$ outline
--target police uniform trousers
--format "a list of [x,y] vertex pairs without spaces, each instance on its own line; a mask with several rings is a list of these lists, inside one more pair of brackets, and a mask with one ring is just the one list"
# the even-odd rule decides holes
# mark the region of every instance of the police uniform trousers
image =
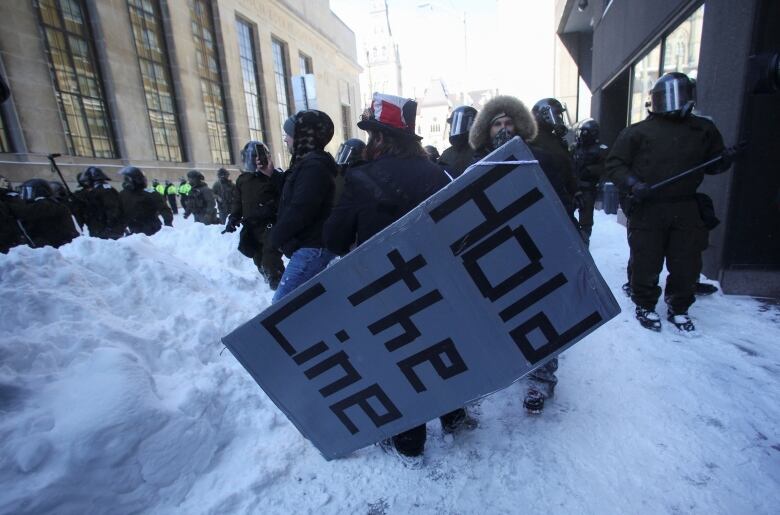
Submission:
[[660,295],[659,276],[665,263],[669,273],[664,292],[664,298],[670,310],[675,314],[685,313],[695,300],[695,285],[702,267],[701,252],[707,247],[708,233],[701,218],[695,198],[691,196],[646,201],[635,207],[628,221],[629,228],[628,235],[630,250],[630,280],[633,302],[641,308],[653,310]]

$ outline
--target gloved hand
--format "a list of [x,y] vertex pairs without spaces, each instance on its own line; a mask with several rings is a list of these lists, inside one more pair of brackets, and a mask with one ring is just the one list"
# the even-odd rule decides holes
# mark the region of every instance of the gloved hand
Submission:
[[730,162],[743,155],[746,149],[747,145],[747,141],[742,141],[731,147],[726,148],[721,154],[724,160]]
[[640,199],[645,199],[650,195],[652,191],[647,183],[641,181],[637,181],[631,188],[631,193],[635,198]]
[[235,232],[237,228],[240,223],[240,219],[236,218],[237,217],[230,216],[227,221],[224,231],[230,233]]

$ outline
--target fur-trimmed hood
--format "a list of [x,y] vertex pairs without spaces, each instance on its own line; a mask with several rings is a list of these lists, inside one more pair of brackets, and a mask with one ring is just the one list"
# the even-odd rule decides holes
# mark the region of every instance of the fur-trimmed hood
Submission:
[[536,122],[528,108],[517,98],[510,96],[496,96],[486,103],[484,108],[480,110],[469,133],[469,142],[472,148],[477,150],[490,144],[490,128],[491,122],[495,116],[503,112],[514,120],[515,133],[527,142],[532,140],[536,137],[538,130]]

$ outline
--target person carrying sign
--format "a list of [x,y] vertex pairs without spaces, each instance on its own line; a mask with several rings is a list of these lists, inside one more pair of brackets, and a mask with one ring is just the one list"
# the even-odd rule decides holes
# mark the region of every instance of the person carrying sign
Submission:
[[[339,255],[347,254],[354,244],[360,245],[391,224],[451,181],[443,169],[432,162],[420,144],[421,138],[414,133],[417,104],[412,100],[374,92],[372,106],[362,114],[358,127],[370,133],[364,154],[368,163],[351,169],[346,176],[343,193],[324,226],[324,241],[328,250]],[[424,424],[394,436],[391,441],[395,449],[401,456],[418,459],[422,456],[426,439],[426,426]],[[443,431],[450,434],[463,427],[476,425],[463,408],[440,416]]]
[[[530,142],[529,148],[538,161],[540,167],[551,184],[574,225],[579,229],[579,225],[573,217],[573,200],[568,188],[571,171],[543,149],[536,145],[538,130],[537,124],[531,113],[521,101],[511,96],[497,96],[490,100],[478,114],[469,134],[469,141],[475,152],[475,160],[481,159],[491,152],[498,148],[515,136],[522,138],[526,143]],[[554,358],[528,375],[526,381],[527,388],[523,405],[529,413],[536,414],[541,413],[545,399],[553,397],[558,380],[555,373],[558,367],[558,359]]]

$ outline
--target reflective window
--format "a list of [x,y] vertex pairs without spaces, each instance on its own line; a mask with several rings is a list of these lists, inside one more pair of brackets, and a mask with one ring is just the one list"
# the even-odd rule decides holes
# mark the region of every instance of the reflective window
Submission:
[[659,77],[661,50],[660,42],[643,58],[633,66],[633,72],[631,78],[630,117],[630,124],[636,123],[646,118],[647,114],[645,104],[649,97],[649,93],[654,83]]
[[352,127],[351,112],[350,106],[342,104],[341,108],[342,122],[342,131],[344,140],[352,138],[351,127]]
[[11,152],[11,147],[10,142],[7,133],[4,118],[0,112],[0,152]]
[[236,20],[238,39],[241,70],[242,70],[243,86],[248,120],[249,138],[267,143],[263,127],[263,107],[260,83],[257,54],[255,44],[254,30],[251,25],[241,20]]
[[[290,78],[286,44],[273,38],[272,43],[274,69],[278,112],[280,126],[282,126],[286,120],[291,114],[289,103]],[[287,150],[286,145],[282,145],[283,155],[283,160],[288,161],[290,156]]]
[[674,72],[683,72],[693,79],[697,77],[704,13],[704,4],[683,22],[665,38],[663,60],[663,73]]
[[106,158],[117,158],[102,82],[97,65],[87,13],[83,0],[36,0],[44,35],[47,53],[54,83],[56,96],[62,116],[68,149],[71,155]]
[[299,53],[299,58],[300,74],[313,74],[313,67],[311,58],[306,55],[302,53]]
[[232,162],[227,121],[216,37],[211,9],[209,2],[205,0],[192,0],[190,6],[193,36],[196,49],[196,66],[200,77],[201,89],[207,124],[207,131],[213,163],[228,164]]
[[183,162],[178,117],[175,106],[175,100],[163,31],[158,0],[128,0],[128,5],[132,30],[141,73],[147,108],[151,126],[157,160]]

